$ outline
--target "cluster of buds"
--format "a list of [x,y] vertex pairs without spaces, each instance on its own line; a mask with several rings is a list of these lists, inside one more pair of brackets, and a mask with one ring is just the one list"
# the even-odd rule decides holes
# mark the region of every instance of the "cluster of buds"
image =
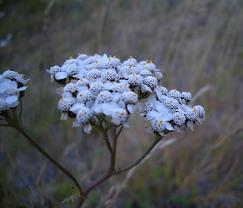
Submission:
[[204,108],[200,105],[190,106],[191,96],[191,92],[180,92],[175,89],[168,91],[166,87],[159,86],[155,89],[155,93],[152,95],[150,95],[146,103],[144,104],[143,113],[146,119],[150,123],[151,127],[150,128],[153,132],[162,136],[170,132],[175,131],[180,131],[187,128],[193,129],[195,124],[200,124],[205,118],[205,112]]
[[11,70],[7,70],[2,74],[0,74],[0,114],[10,109],[15,108],[18,106],[19,102],[20,99],[27,87],[26,85],[28,81],[24,79],[24,75],[23,75]]
[[85,132],[88,133],[92,130],[92,124],[97,124],[103,118],[115,125],[120,125],[127,126],[127,121],[130,114],[136,112],[137,104],[141,99],[144,96],[153,92],[162,76],[161,72],[153,63],[145,61],[138,62],[138,61],[132,57],[122,63],[117,57],[108,57],[106,54],[100,55],[89,56],[85,54],[81,54],[75,59],[69,59],[61,66],[53,66],[48,71],[51,76],[51,78],[59,83],[64,83],[64,87],[60,90],[61,98],[58,104],[58,108],[62,113],[61,119],[66,119],[70,117],[76,118],[75,119],[72,126],[82,126]]
[[65,61],[62,66],[52,66],[48,72],[52,79],[64,86],[58,90],[61,97],[58,103],[58,108],[62,113],[61,119],[74,118],[73,126],[82,126],[84,131],[88,134],[91,130],[93,125],[99,125],[102,119],[116,126],[120,125],[127,126],[127,122],[130,115],[139,111],[139,107],[145,98],[146,101],[141,112],[150,123],[153,132],[162,135],[175,130],[182,129],[186,126],[192,128],[195,123],[199,123],[204,119],[205,113],[202,106],[191,107],[189,104],[192,95],[188,92],[180,92],[176,90],[169,91],[164,87],[157,85],[163,77],[161,71],[152,62],[146,61],[138,62],[135,58],[130,58],[122,62],[117,57],[108,57],[106,54],[89,56],[85,54],[81,54],[76,58],[71,58]]

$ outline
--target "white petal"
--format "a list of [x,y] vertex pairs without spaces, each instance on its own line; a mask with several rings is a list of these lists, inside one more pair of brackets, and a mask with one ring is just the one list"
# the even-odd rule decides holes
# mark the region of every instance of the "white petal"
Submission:
[[8,79],[3,79],[0,83],[0,94],[5,92],[6,90],[11,89],[17,89],[17,83],[14,81],[12,81]]
[[163,116],[162,117],[163,120],[165,121],[169,121],[173,119],[173,115],[170,113],[167,114]]
[[27,89],[27,86],[23,86],[25,87],[18,88],[18,91],[23,91]]
[[120,100],[118,103],[120,107],[125,108],[126,104],[123,100]]
[[94,105],[92,110],[97,114],[103,113],[102,112],[102,108],[101,104],[96,104]]
[[114,84],[111,82],[108,82],[104,83],[104,89],[109,90],[111,90],[113,88]]
[[118,102],[121,98],[121,94],[119,93],[113,93],[113,100],[114,102]]
[[146,116],[147,120],[152,120],[156,118],[161,118],[161,116],[159,112],[153,111],[149,111],[151,112],[148,112]]
[[113,110],[114,110],[113,106],[107,103],[105,103],[104,105],[103,103],[102,110],[103,108],[103,113],[108,116],[111,116],[113,114]]
[[161,90],[157,87],[156,86],[155,90],[154,90],[158,98],[160,98],[162,95]]
[[127,111],[128,109],[129,113],[134,113],[136,110],[136,106],[131,104],[128,104],[127,107]]
[[80,109],[80,108],[84,107],[84,104],[79,103],[75,103],[70,109],[70,111],[76,114],[77,114],[77,113]]
[[80,69],[78,74],[77,74],[71,77],[73,77],[79,79],[81,79],[85,77],[86,77],[88,71],[84,69]]
[[66,72],[57,72],[55,75],[55,79],[58,80],[66,79],[67,77],[68,76]]
[[12,108],[17,106],[18,104],[18,97],[16,96],[10,96],[6,98],[5,101],[10,109],[11,108]]
[[166,129],[170,131],[171,131],[175,130],[172,125],[168,122],[166,122],[165,125]]
[[158,112],[163,116],[163,115],[167,115],[169,113],[169,109],[163,104],[160,102],[155,102],[155,107]]
[[78,86],[77,88],[78,92],[85,91],[83,90],[88,90],[88,87],[86,86]]
[[111,122],[116,125],[120,125],[121,122],[120,119],[113,117],[112,118]]
[[31,79],[27,79],[25,80],[24,78],[20,77],[16,77],[16,79],[15,77],[16,81],[24,85],[26,85],[30,80]]

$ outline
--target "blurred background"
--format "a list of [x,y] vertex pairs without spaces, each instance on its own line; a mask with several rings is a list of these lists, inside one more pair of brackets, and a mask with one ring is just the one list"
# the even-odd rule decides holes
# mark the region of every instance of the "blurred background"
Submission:
[[[122,60],[132,56],[139,60],[150,59],[161,69],[164,75],[162,84],[170,89],[177,88],[182,91],[190,91],[197,96],[195,103],[203,105],[206,110],[207,118],[203,125],[191,132],[169,135],[168,138],[176,139],[174,143],[162,149],[157,149],[148,160],[128,175],[124,174],[114,178],[93,191],[84,206],[88,208],[97,207],[132,208],[215,208],[243,208],[243,43],[243,1],[239,0],[77,0],[0,0],[0,60],[1,72],[9,68],[25,74],[31,80],[29,89],[24,98],[24,122],[28,130],[47,151],[66,166],[85,186],[104,172],[108,164],[108,155],[98,134],[84,135],[81,130],[72,128],[72,121],[59,121],[60,114],[56,109],[56,104],[59,98],[55,91],[57,84],[51,82],[46,70],[56,64],[61,65],[68,57],[75,57],[80,53],[105,53],[117,56]],[[75,191],[72,183],[49,163],[14,130],[0,127],[0,208],[23,207],[51,208],[56,207],[74,207]],[[118,152],[119,166],[125,166],[140,156],[153,139],[151,135],[144,133],[145,124],[139,116],[131,119],[132,127],[121,135]]]

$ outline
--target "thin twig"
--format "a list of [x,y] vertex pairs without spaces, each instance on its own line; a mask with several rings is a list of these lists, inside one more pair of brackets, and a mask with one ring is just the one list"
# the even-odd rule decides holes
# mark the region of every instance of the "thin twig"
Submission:
[[112,140],[113,139],[112,151],[110,157],[110,165],[108,169],[107,168],[107,173],[106,173],[101,177],[91,184],[84,192],[85,196],[86,195],[95,188],[101,184],[106,181],[114,175],[115,175],[116,171],[115,172],[116,157],[116,153],[117,143],[118,137],[117,137],[115,129],[113,129],[114,133],[112,136],[113,136]]
[[123,126],[121,126],[116,135],[117,139],[119,137],[121,132],[122,132],[123,128]]
[[61,171],[71,180],[73,181],[73,182],[76,186],[79,191],[80,195],[80,197],[84,199],[85,197],[84,193],[76,178],[65,168],[59,163],[55,160],[40,146],[21,128],[18,126],[13,127],[22,134],[31,144],[34,147],[54,165]]
[[107,130],[102,130],[104,131],[103,135],[104,134],[103,138],[106,144],[108,151],[109,149],[110,154],[112,154],[112,148],[107,134]]
[[20,100],[20,102],[19,107],[20,105],[19,113],[19,117],[18,115],[19,119],[20,125],[23,126],[22,120],[22,116],[23,110],[22,100]]
[[100,125],[96,125],[95,122],[93,125],[95,126],[102,132],[103,136],[104,137],[102,137],[105,142],[106,146],[108,149],[111,155],[112,151],[112,148],[108,137],[107,132],[109,130],[109,126],[108,128],[103,127],[102,122],[103,121],[98,120],[100,121]]
[[133,168],[142,162],[149,154],[154,148],[163,138],[157,138],[149,147],[145,153],[136,161],[132,164],[127,167],[122,169],[118,169],[116,172],[116,174],[119,174],[127,171]]

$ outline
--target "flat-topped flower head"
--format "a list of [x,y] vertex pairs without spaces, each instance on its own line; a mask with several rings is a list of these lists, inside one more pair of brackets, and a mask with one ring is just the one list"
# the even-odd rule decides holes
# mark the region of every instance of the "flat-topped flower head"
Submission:
[[[96,54],[92,56],[81,54],[76,58],[67,59],[62,66],[54,66],[48,71],[51,77],[59,83],[64,84],[64,87],[61,93],[61,98],[58,104],[58,108],[62,113],[62,118],[71,117],[75,119],[74,126],[81,126],[85,132],[90,132],[93,125],[100,125],[99,121],[102,120],[113,125],[121,125],[126,126],[129,116],[137,112],[141,113],[151,124],[153,132],[163,135],[175,130],[177,127],[181,128],[189,125],[190,122],[194,123],[198,123],[203,120],[205,113],[204,109],[200,106],[192,108],[191,106],[187,105],[191,99],[190,93],[186,92],[181,93],[177,90],[168,91],[167,88],[157,85],[163,76],[160,70],[150,61],[139,61],[131,57],[125,61],[121,61],[115,57]],[[7,94],[14,94],[14,90],[9,90]],[[4,102],[0,105],[4,106]]]
[[4,111],[6,111],[12,108],[16,108],[18,106],[20,98],[22,97],[23,93],[26,89],[27,88],[26,83],[27,85],[28,80],[24,79],[24,75],[23,75],[11,70],[7,70],[1,75],[0,76],[0,114]]

